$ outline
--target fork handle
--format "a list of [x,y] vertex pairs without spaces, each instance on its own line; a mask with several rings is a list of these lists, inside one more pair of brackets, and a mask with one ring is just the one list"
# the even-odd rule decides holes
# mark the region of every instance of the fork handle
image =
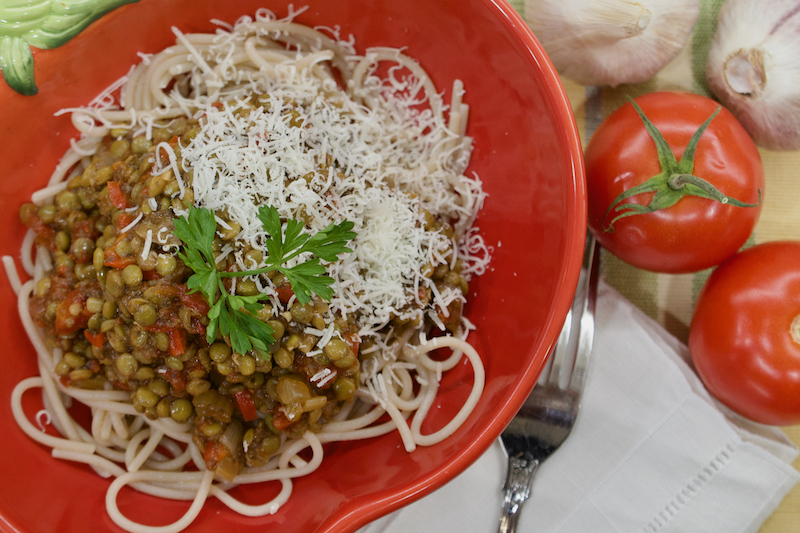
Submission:
[[507,475],[504,490],[504,497],[498,533],[515,533],[522,504],[530,495],[533,478],[539,466],[540,461],[529,456],[524,457],[509,457]]

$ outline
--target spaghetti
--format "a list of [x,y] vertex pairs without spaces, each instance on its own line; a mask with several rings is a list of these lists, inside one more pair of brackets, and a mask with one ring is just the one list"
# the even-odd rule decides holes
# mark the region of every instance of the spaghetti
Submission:
[[[482,394],[485,372],[479,355],[465,339],[472,326],[461,314],[469,279],[485,270],[489,251],[472,225],[485,197],[479,179],[464,176],[472,146],[465,132],[468,110],[458,81],[447,106],[422,67],[396,49],[376,48],[358,56],[351,41],[295,23],[263,10],[213,34],[183,34],[174,28],[177,44],[144,60],[87,107],[67,110],[81,135],[62,159],[48,184],[20,212],[30,230],[23,243],[22,266],[31,279],[23,284],[10,258],[3,259],[18,299],[20,317],[38,355],[39,375],[22,381],[12,393],[13,413],[23,431],[59,458],[87,464],[104,477],[114,477],[106,497],[107,512],[120,527],[133,532],[177,532],[190,525],[210,495],[247,517],[275,513],[291,494],[293,478],[311,473],[322,463],[324,443],[370,438],[398,430],[407,451],[446,440],[467,419]],[[282,219],[300,219],[310,232],[347,218],[355,223],[353,253],[324,265],[333,282],[334,298],[299,304],[282,276],[255,275],[238,279],[229,290],[242,295],[261,294],[268,302],[257,316],[277,333],[268,355],[232,353],[228,339],[205,342],[208,304],[186,289],[187,269],[176,255],[183,245],[172,233],[172,221],[194,206],[213,210],[217,224],[214,253],[218,268],[234,271],[262,267],[268,247],[253,212],[262,204],[274,205]],[[473,390],[454,418],[436,433],[423,434],[422,425],[436,397],[440,375],[456,366],[465,356],[474,370]],[[119,512],[117,495],[125,484],[156,497],[193,501],[185,515],[172,525],[154,527],[139,524]],[[280,481],[280,494],[260,505],[246,505],[225,492],[236,485]],[[61,436],[49,435],[30,422],[21,406],[24,392],[41,387],[47,417]],[[67,410],[73,399],[91,408],[91,428],[79,425]],[[453,350],[443,362],[428,355],[441,347]]]

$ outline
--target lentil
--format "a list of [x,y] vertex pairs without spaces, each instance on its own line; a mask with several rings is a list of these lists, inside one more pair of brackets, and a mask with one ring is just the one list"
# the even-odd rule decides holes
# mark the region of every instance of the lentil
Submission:
[[125,284],[131,287],[135,287],[139,285],[143,279],[143,275],[142,271],[140,267],[136,265],[127,265],[122,272],[122,276]]

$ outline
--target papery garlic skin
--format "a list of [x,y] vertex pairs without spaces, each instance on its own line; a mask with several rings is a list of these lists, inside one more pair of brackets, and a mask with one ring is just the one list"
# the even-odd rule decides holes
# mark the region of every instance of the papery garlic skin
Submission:
[[727,0],[720,13],[717,30],[710,47],[706,71],[708,82],[714,94],[737,118],[759,146],[776,150],[789,150],[800,149],[800,0]]
[[700,0],[525,0],[525,19],[544,48],[559,73],[564,77],[585,85],[602,85],[615,86],[625,83],[640,83],[648,80],[677,56],[687,44],[700,12]]

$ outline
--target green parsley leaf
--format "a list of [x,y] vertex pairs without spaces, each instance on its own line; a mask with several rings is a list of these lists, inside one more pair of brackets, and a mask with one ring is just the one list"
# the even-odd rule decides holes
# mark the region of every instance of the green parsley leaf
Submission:
[[315,293],[325,300],[329,300],[333,295],[333,291],[330,287],[334,280],[328,276],[324,276],[325,268],[319,264],[319,260],[315,258],[290,268],[281,268],[280,271],[284,273],[289,281],[297,300],[304,304],[309,302],[311,297],[311,293]]
[[[320,259],[330,262],[335,261],[340,254],[353,251],[345,245],[357,235],[352,230],[354,224],[350,221],[344,221],[338,224],[331,223],[327,227],[313,235],[302,233],[303,223],[293,219],[287,220],[284,233],[277,209],[271,206],[262,206],[259,210],[258,217],[270,238],[266,243],[268,254],[267,263],[272,265],[286,276],[298,301],[303,304],[308,303],[313,293],[328,301],[334,293],[330,287],[334,280],[325,274],[325,268],[319,263]],[[293,267],[283,266],[287,261],[307,252],[318,256]]]
[[189,250],[194,250],[202,254],[206,262],[214,266],[213,241],[216,229],[216,220],[212,211],[207,209],[190,208],[187,220],[180,217],[174,221],[175,230],[174,233],[187,246]]
[[[330,286],[334,280],[325,274],[325,268],[319,260],[334,262],[341,253],[353,252],[345,244],[357,236],[352,230],[354,224],[349,221],[333,224],[312,235],[303,232],[304,226],[300,221],[290,219],[283,224],[276,208],[262,205],[257,214],[267,235],[266,246],[268,254],[263,268],[251,271],[221,272],[217,270],[213,250],[213,243],[216,230],[216,218],[210,209],[190,207],[188,217],[175,219],[175,234],[184,244],[184,251],[178,255],[193,272],[186,284],[191,292],[201,291],[211,305],[208,315],[207,342],[214,343],[218,332],[229,338],[233,351],[243,354],[253,350],[268,358],[268,348],[274,341],[272,328],[254,316],[264,307],[261,301],[266,295],[242,296],[228,293],[222,278],[258,275],[273,271],[280,271],[286,276],[298,301],[304,304],[309,302],[313,293],[328,301],[334,294]],[[284,266],[287,262],[304,253],[317,256],[291,267]]]
[[219,283],[218,280],[216,268],[203,261],[199,253],[195,250],[189,249],[186,254],[178,254],[190,268],[195,272],[187,281],[187,287],[194,292],[199,290],[206,298],[210,302],[215,301],[217,288]]
[[315,254],[323,260],[330,262],[336,261],[338,256],[343,253],[352,252],[351,249],[345,246],[346,242],[355,238],[357,233],[351,231],[355,224],[350,221],[344,221],[338,225],[330,224],[324,229],[311,236],[305,244],[306,248],[312,249]]

